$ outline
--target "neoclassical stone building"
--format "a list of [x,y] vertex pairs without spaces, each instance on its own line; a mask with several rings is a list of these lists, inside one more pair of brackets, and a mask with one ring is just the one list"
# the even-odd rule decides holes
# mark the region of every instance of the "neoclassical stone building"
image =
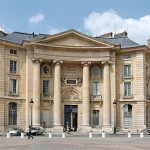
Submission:
[[[90,131],[92,127],[92,131],[101,131],[105,130],[111,132],[115,126],[118,131],[125,130],[139,130],[150,126],[150,49],[145,45],[139,45],[128,38],[126,32],[114,35],[111,33],[96,37],[89,36],[75,30],[70,30],[52,35],[38,34],[40,35],[15,32],[8,34],[0,34],[1,38],[0,39],[0,130],[5,131],[12,127],[22,127],[24,129],[30,125],[32,120],[33,126],[41,126],[46,129],[49,129],[53,131],[61,131],[68,126],[69,129],[75,131]],[[34,100],[32,119],[31,117],[30,99]],[[115,99],[116,106],[113,105]]]

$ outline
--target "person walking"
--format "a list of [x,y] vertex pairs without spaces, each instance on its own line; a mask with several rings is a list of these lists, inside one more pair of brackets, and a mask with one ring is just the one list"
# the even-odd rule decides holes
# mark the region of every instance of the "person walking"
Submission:
[[32,130],[31,126],[29,126],[28,139],[30,139],[30,136],[33,140],[32,132],[31,134]]

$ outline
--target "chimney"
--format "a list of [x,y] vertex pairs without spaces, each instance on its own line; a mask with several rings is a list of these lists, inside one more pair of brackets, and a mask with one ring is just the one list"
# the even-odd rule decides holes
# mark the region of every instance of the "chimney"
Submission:
[[98,37],[105,38],[111,38],[113,34],[114,33],[111,32],[104,34]]
[[127,37],[127,32],[125,30],[124,32],[115,34],[114,36],[115,38],[122,37]]
[[0,38],[5,37],[3,36],[9,35],[7,33],[1,30],[0,33]]
[[33,39],[35,36],[34,31],[32,35],[33,35]]
[[147,41],[147,45],[150,49],[150,39],[148,39]]

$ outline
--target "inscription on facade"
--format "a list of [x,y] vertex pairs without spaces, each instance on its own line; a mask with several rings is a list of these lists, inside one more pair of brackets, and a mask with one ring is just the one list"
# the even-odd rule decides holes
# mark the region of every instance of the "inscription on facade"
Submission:
[[66,73],[68,74],[72,74],[76,73],[76,67],[73,65],[68,65],[70,66],[66,66]]

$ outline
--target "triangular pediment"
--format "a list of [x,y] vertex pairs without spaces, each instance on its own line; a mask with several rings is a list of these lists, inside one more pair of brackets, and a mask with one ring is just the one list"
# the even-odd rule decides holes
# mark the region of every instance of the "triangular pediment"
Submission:
[[84,34],[75,30],[70,30],[56,34],[52,35],[48,35],[41,39],[35,40],[33,41],[36,42],[38,44],[52,45],[57,46],[63,46],[80,47],[110,47],[114,46],[114,45],[107,43],[103,41],[99,41],[92,37]]

